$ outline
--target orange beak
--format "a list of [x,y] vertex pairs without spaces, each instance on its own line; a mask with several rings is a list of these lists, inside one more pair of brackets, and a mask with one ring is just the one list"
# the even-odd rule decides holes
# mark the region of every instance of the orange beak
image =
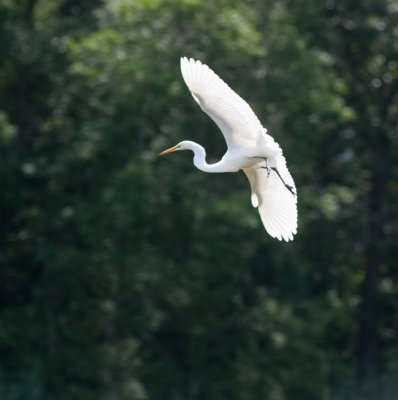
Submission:
[[172,147],[168,149],[167,149],[160,153],[159,154],[159,155],[163,155],[174,151],[180,146],[177,145]]

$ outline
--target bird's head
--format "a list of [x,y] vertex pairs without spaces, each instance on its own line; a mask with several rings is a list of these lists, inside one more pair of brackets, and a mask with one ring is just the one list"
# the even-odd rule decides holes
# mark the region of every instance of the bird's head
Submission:
[[190,142],[188,141],[183,141],[170,148],[163,151],[164,152],[159,153],[159,155],[162,155],[176,151],[182,150],[186,150],[191,149]]

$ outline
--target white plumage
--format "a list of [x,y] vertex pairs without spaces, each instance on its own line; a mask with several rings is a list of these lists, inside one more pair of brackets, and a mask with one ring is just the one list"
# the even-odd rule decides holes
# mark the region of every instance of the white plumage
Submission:
[[286,241],[293,240],[293,236],[297,231],[297,196],[294,182],[286,166],[286,162],[280,147],[261,124],[249,105],[206,65],[194,60],[183,57],[181,61],[181,69],[184,80],[195,100],[204,112],[209,115],[221,130],[228,146],[228,150],[219,162],[214,164],[207,164],[205,160],[206,156],[204,148],[196,143],[189,141],[184,141],[160,154],[164,154],[179,150],[192,150],[194,154],[194,166],[206,172],[235,172],[242,169],[248,178],[250,183],[252,192],[251,199],[252,205],[258,208],[264,227],[272,237]]

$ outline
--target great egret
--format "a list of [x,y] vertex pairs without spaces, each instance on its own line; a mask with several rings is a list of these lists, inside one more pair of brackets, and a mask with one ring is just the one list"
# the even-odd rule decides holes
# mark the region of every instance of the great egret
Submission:
[[196,167],[204,172],[217,173],[244,171],[249,180],[251,187],[251,202],[253,206],[258,208],[261,219],[266,230],[272,237],[286,241],[293,240],[293,236],[297,231],[297,196],[294,182],[286,166],[286,162],[280,147],[266,131],[248,104],[237,94],[216,74],[206,65],[197,60],[182,57],[180,61],[182,76],[192,95],[203,111],[209,115],[221,130],[224,136],[228,150],[219,162],[212,164],[207,164],[205,149],[200,145],[191,141],[183,141],[159,154],[161,155],[180,150],[192,150],[194,154],[193,162]]

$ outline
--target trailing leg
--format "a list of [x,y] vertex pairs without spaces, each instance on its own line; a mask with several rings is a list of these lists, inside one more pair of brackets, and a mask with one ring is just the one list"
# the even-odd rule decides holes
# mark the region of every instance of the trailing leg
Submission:
[[266,164],[266,166],[265,167],[261,166],[259,167],[267,170],[267,176],[269,177],[271,170],[271,169],[275,171],[282,182],[287,189],[292,193],[294,197],[296,197],[296,193],[294,192],[294,188],[290,185],[286,183],[280,174],[277,168],[275,167],[269,167],[268,163],[268,159],[265,157],[254,157],[252,158],[257,158],[265,160]]
[[275,167],[271,167],[271,169],[275,171],[282,182],[287,189],[292,193],[295,198],[296,196],[296,195],[294,191],[292,186],[286,183],[280,174],[277,168]]

